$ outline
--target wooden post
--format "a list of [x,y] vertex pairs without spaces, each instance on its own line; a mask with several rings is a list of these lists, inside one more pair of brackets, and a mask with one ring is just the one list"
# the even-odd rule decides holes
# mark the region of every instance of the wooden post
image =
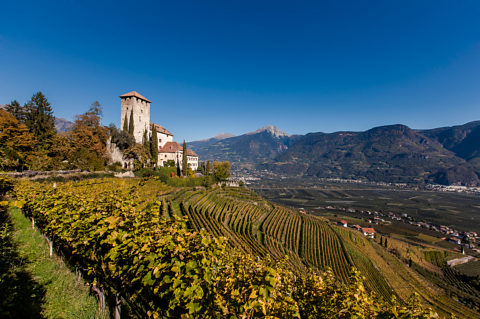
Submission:
[[47,241],[49,245],[49,256],[52,257],[53,255],[53,241],[51,240],[47,237],[46,236],[47,240]]
[[118,294],[116,294],[115,309],[115,319],[120,319],[121,317],[121,302],[120,295]]

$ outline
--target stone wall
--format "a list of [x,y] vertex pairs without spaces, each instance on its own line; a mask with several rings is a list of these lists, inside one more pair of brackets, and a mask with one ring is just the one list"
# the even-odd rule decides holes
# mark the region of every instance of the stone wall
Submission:
[[117,162],[121,163],[122,167],[123,168],[128,169],[132,169],[133,167],[133,159],[126,159],[124,156],[123,152],[119,149],[115,143],[111,143],[110,138],[109,140],[108,138],[106,147],[107,151],[107,155],[109,156],[111,162],[108,164],[111,164]]

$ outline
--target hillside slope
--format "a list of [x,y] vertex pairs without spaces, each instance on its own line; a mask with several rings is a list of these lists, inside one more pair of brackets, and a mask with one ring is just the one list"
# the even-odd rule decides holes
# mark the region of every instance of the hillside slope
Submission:
[[457,172],[459,176],[451,176],[449,183],[463,183],[471,185],[476,185],[480,182],[478,177],[464,159],[458,157],[452,152],[443,147],[441,143],[403,125],[380,126],[364,132],[340,132],[328,134],[320,133],[308,134],[300,138],[286,151],[278,156],[272,164],[267,166],[270,170],[303,176],[328,177],[336,177],[348,179],[364,179],[374,181],[401,182],[421,182],[430,181],[437,182],[439,172],[461,167]]
[[259,164],[273,159],[279,154],[288,148],[294,138],[283,132],[273,126],[267,126],[254,132],[232,137],[218,139],[214,138],[202,141],[189,142],[188,147],[192,148],[199,156],[203,160],[231,161],[233,165],[237,167],[243,164]]
[[[365,285],[387,301],[394,295],[405,301],[415,291],[425,303],[432,305],[443,315],[454,314],[462,318],[476,317],[476,313],[450,297],[436,284],[420,273],[411,269],[401,260],[383,248],[374,240],[368,240],[358,231],[333,225],[325,219],[297,212],[269,202],[246,188],[217,188],[212,190],[198,190],[184,189],[172,195],[171,201],[180,202],[178,214],[188,216],[192,228],[199,230],[204,229],[216,236],[224,236],[228,238],[231,245],[260,258],[272,256],[278,259],[288,256],[288,263],[293,269],[302,272],[310,268],[322,270],[331,268],[337,277],[344,282],[348,279],[348,274],[351,267],[357,267],[366,278]],[[424,260],[420,264],[429,266],[425,269],[419,266],[423,273],[430,274],[431,264]],[[466,295],[475,300],[476,296]]]
[[247,168],[253,172],[264,169],[272,173],[287,176],[356,179],[381,182],[420,183],[430,182],[442,184],[475,186],[480,185],[480,121],[458,126],[426,130],[415,130],[403,125],[393,125],[377,127],[363,132],[310,133],[305,135],[290,136],[274,128],[264,128],[255,132],[220,140],[212,139],[206,141],[192,142],[188,144],[199,154],[201,160],[230,160],[234,169]]

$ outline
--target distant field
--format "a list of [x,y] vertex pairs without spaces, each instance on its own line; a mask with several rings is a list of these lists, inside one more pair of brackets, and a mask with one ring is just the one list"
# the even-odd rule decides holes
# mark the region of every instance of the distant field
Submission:
[[296,208],[302,207],[313,212],[325,212],[325,206],[331,206],[345,208],[353,208],[359,210],[381,211],[386,212],[391,211],[399,214],[406,213],[418,219],[423,219],[436,223],[455,227],[460,230],[468,230],[480,232],[480,196],[467,194],[435,192],[420,190],[409,190],[345,184],[320,184],[302,185],[285,183],[279,184],[273,183],[251,186],[257,193],[272,201]]

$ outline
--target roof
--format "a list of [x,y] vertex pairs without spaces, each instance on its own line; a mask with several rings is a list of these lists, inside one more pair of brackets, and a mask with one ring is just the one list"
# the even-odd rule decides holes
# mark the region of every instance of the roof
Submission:
[[193,150],[189,149],[187,149],[187,156],[193,156],[198,157],[198,156]]
[[375,233],[375,230],[372,228],[362,228],[362,232],[367,233]]
[[[181,152],[183,151],[183,147],[181,146],[176,142],[167,142],[160,150],[159,148],[159,153],[170,153]],[[193,150],[187,149],[187,156],[194,156],[198,157],[198,156]]]
[[161,125],[150,122],[150,127],[152,130],[155,126],[157,132],[167,135],[173,136],[173,134],[163,127]]
[[174,153],[178,151],[182,151],[184,149],[176,142],[167,142],[160,150],[159,148],[159,153]]
[[347,224],[348,223],[344,220],[340,220],[339,223],[343,224]]
[[136,97],[141,99],[147,102],[151,103],[151,101],[147,99],[137,92],[135,91],[131,91],[131,92],[121,95],[120,94],[120,98],[132,97]]

